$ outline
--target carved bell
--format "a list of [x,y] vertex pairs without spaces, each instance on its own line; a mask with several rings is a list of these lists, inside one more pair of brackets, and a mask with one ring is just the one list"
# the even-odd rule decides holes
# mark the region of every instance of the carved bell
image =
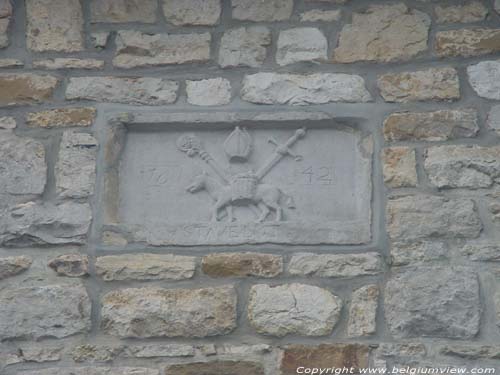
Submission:
[[247,129],[242,129],[238,125],[233,131],[224,142],[224,150],[226,154],[231,162],[245,162],[247,161],[252,149],[252,139],[246,130]]

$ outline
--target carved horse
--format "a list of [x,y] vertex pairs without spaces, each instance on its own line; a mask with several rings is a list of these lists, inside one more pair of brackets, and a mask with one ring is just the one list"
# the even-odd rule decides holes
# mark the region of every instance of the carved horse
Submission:
[[[208,193],[215,202],[212,209],[211,221],[219,221],[218,212],[225,207],[229,221],[234,221],[233,210],[233,205],[238,203],[233,200],[232,196],[231,185],[224,186],[205,172],[195,177],[193,182],[185,189],[192,194],[204,190]],[[263,222],[272,210],[276,212],[276,221],[281,221],[283,216],[283,209],[280,204],[280,200],[282,196],[286,199],[286,204],[288,208],[295,208],[293,198],[285,194],[278,188],[268,184],[258,184],[254,195],[246,205],[256,205],[260,210],[260,215],[256,222]]]

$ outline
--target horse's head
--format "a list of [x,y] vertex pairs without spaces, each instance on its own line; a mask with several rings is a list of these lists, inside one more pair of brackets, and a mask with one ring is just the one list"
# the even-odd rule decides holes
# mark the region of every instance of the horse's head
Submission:
[[203,173],[195,177],[192,183],[186,187],[186,190],[191,193],[195,193],[204,189],[205,187],[206,180],[207,176],[206,172]]

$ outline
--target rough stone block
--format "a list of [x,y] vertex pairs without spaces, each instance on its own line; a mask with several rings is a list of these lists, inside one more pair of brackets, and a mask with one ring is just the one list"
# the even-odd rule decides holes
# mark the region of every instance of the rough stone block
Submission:
[[18,375],[160,375],[159,370],[155,369],[142,368],[138,367],[100,367],[90,366],[88,367],[69,367],[53,368],[39,369],[31,371],[19,371]]
[[224,78],[216,78],[212,79],[208,79],[196,81],[187,80],[186,83],[187,100],[190,104],[202,106],[209,106],[230,104],[231,98],[231,86],[230,81]]
[[203,257],[202,265],[202,269],[204,273],[212,277],[247,277],[251,276],[260,277],[275,277],[282,273],[283,269],[283,260],[281,256],[269,254],[251,253],[220,253],[218,254],[211,254]]
[[227,334],[236,327],[236,294],[234,288],[227,286],[213,288],[195,289],[166,289],[158,288],[122,289],[110,292],[102,297],[102,328],[107,333],[124,338],[177,337],[203,337]]
[[6,48],[9,44],[9,27],[12,14],[12,6],[10,0],[0,0],[0,48]]
[[87,69],[85,70],[102,69],[104,66],[104,61],[96,59],[89,59],[67,58],[55,58],[53,59],[39,60],[33,61],[33,67],[39,69],[55,70],[60,69]]
[[221,10],[221,0],[163,0],[163,10],[166,20],[174,25],[216,25],[219,21]]
[[417,183],[416,160],[415,149],[404,147],[391,147],[383,149],[382,154],[384,181],[386,185],[392,188],[411,187],[415,187]]
[[436,38],[435,47],[437,55],[441,57],[467,57],[476,56],[494,53],[500,51],[500,29],[465,29],[441,31],[436,33]]
[[500,135],[500,105],[496,105],[492,107],[491,107],[487,120],[487,124],[490,129],[494,131],[499,135]]
[[450,254],[448,247],[443,241],[411,241],[407,242],[401,241],[403,242],[395,242],[391,244],[391,250],[392,266],[400,266],[425,263],[426,262],[444,260],[448,258]]
[[339,21],[341,16],[341,10],[331,10],[311,9],[313,10],[306,11],[300,14],[300,22],[330,22]]
[[229,375],[264,375],[264,368],[262,364],[256,362],[244,361],[233,361],[226,360],[222,361],[199,362],[180,364],[168,366],[166,370],[165,375]]
[[454,339],[469,339],[475,336],[479,330],[481,311],[478,280],[476,274],[466,269],[448,267],[444,268],[432,267],[402,272],[392,277],[387,284],[385,292],[385,313],[387,323],[392,334],[397,338],[426,337],[434,337]]
[[464,23],[479,22],[485,19],[488,14],[488,10],[481,2],[477,1],[473,1],[462,5],[438,5],[435,7],[436,19],[438,23]]
[[138,22],[145,23],[152,23],[156,21],[157,5],[157,0],[92,0],[90,5],[91,17],[91,22],[96,23],[102,22],[109,23]]
[[467,67],[467,72],[470,84],[479,97],[496,100],[500,100],[500,61],[482,61],[480,63]]
[[248,305],[248,316],[250,323],[258,333],[282,337],[288,334],[295,334],[303,336],[323,336],[330,334],[339,319],[342,306],[342,300],[328,291],[315,286],[300,284],[289,284],[278,286],[272,286],[261,284],[252,286],[250,293]]
[[23,272],[30,268],[33,261],[32,258],[25,256],[12,256],[10,257],[0,258],[0,280],[6,279],[6,278],[14,276]]
[[0,339],[37,339],[47,337],[61,338],[90,330],[90,313],[91,305],[90,300],[84,287],[76,285],[51,285],[47,286],[26,287],[15,289],[5,289],[0,292]]
[[326,60],[327,56],[328,44],[325,36],[319,29],[312,27],[304,27],[285,30],[280,32],[277,43],[276,62],[280,65],[285,65],[302,62],[321,60]]
[[27,121],[28,126],[32,127],[49,128],[58,128],[82,126],[83,127],[91,126],[95,119],[97,111],[92,107],[71,107],[69,108],[61,108],[28,113],[26,121]]
[[43,102],[50,100],[58,83],[58,79],[52,76],[46,75],[39,75],[28,73],[17,74],[11,73],[0,74],[0,87],[2,88],[0,91],[0,107],[5,106],[31,104]]
[[231,0],[232,8],[232,15],[234,19],[246,21],[263,22],[282,21],[290,18],[293,11],[293,0],[268,0],[264,1],[244,0]]
[[376,319],[378,303],[379,290],[377,285],[367,285],[353,291],[350,304],[349,312],[349,316],[347,328],[347,335],[350,337],[357,337],[371,335],[376,333]]
[[252,26],[228,30],[224,33],[221,39],[220,45],[218,62],[220,66],[224,68],[241,66],[254,67],[258,67],[262,65],[266,58],[267,52],[267,48],[271,43],[271,32],[267,27],[259,26]]
[[241,90],[241,96],[243,100],[258,104],[285,104],[296,105],[323,104],[331,102],[367,102],[373,99],[365,87],[365,83],[363,78],[357,75],[325,73],[319,73],[307,75],[291,74],[265,73],[257,73],[250,75],[246,75],[243,81],[243,86]]
[[64,254],[57,257],[49,261],[48,266],[55,271],[58,275],[70,277],[81,277],[89,275],[89,263],[88,256],[75,253],[77,254]]

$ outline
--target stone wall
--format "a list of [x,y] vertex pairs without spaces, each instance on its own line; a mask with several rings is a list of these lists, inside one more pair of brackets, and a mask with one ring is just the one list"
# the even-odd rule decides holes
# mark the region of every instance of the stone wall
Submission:
[[[364,368],[479,366],[500,369],[500,103],[500,2],[491,0],[451,1],[281,0],[0,0],[0,373],[42,375],[193,375],[295,374],[300,367],[345,367]],[[155,240],[139,241],[118,226],[120,205],[116,168],[121,156],[125,130],[151,126],[159,131],[173,126],[178,130],[221,124],[291,127],[317,122],[342,124],[371,134],[371,141],[362,146],[373,153],[371,183],[365,183],[372,204],[363,211],[372,218],[370,239],[342,238],[343,244],[260,244],[181,246]],[[166,217],[175,218],[176,212],[165,212]],[[336,178],[349,178],[349,170]]]

